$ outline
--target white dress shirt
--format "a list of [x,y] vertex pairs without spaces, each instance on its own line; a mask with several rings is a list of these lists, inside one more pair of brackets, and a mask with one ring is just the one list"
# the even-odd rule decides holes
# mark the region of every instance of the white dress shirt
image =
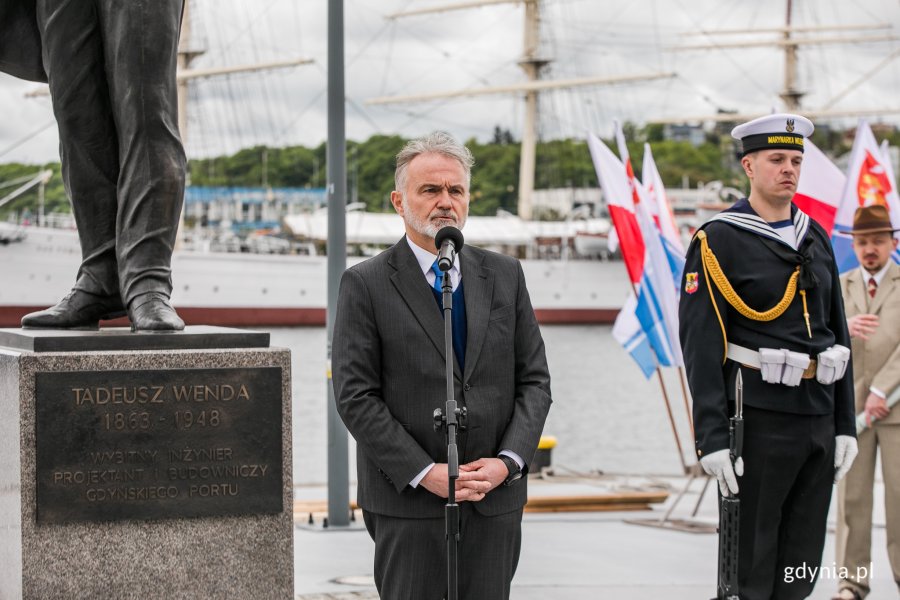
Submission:
[[[434,287],[436,275],[431,268],[438,256],[437,254],[422,248],[415,243],[407,236],[406,239],[416,258],[430,286]],[[455,254],[453,265],[450,270],[451,281],[453,292],[457,289],[461,280],[461,269],[458,254]]]
[[867,289],[869,280],[874,277],[877,285],[880,286],[890,266],[890,259],[881,270],[874,274],[869,273],[863,266],[860,266],[860,270],[862,274],[864,288]]

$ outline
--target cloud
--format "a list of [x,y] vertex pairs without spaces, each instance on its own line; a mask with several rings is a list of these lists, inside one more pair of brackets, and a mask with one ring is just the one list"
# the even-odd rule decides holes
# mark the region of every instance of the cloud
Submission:
[[[40,130],[53,120],[52,109],[48,98],[25,98],[26,93],[39,89],[40,85],[15,79],[0,73],[0,152],[0,162],[43,163],[58,160],[58,138],[55,126]],[[10,149],[14,144],[18,144],[14,149]]]
[[[550,59],[545,78],[628,75],[675,71],[675,79],[542,93],[540,132],[544,138],[583,136],[588,129],[608,136],[613,118],[641,123],[653,118],[708,114],[720,109],[759,111],[781,105],[778,96],[783,84],[783,54],[775,48],[741,48],[672,52],[666,49],[679,44],[766,38],[775,41],[778,35],[685,36],[706,29],[771,28],[784,24],[783,7],[768,3],[710,0],[623,0],[601,3],[591,0],[546,0],[543,5],[540,56]],[[416,135],[441,127],[462,138],[488,139],[497,124],[520,136],[523,109],[520,97],[511,95],[378,106],[365,105],[365,100],[384,95],[428,93],[524,81],[519,64],[525,10],[520,2],[391,20],[385,15],[398,10],[445,4],[452,0],[345,0],[346,130],[348,138],[361,140],[375,133]],[[258,144],[315,146],[325,141],[327,117],[327,3],[290,0],[194,0],[191,27],[195,46],[207,50],[193,64],[197,67],[242,64],[295,57],[313,58],[315,64],[257,74],[244,74],[193,82],[186,144],[191,157],[211,156]],[[803,46],[798,56],[805,107],[820,107],[899,47],[898,43]],[[894,0],[862,0],[852,3],[795,3],[794,25],[890,23],[893,30],[861,32],[857,35],[899,35],[900,7]],[[0,151],[52,119],[48,100],[24,99],[23,94],[35,86],[0,75]],[[896,59],[838,103],[835,109],[900,107],[900,57]],[[0,161],[43,162],[57,157],[56,132],[48,131],[1,157]],[[897,124],[900,114],[883,118]],[[828,37],[852,34],[828,31]]]

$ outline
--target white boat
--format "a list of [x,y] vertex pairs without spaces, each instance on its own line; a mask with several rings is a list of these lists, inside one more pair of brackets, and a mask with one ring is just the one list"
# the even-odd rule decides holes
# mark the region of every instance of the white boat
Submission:
[[[326,256],[179,251],[173,255],[173,303],[187,323],[236,326],[273,326],[324,325],[326,308]],[[0,223],[0,264],[4,264],[0,298],[0,327],[17,327],[23,314],[53,305],[71,288],[82,258],[75,230]],[[571,260],[526,260],[522,263],[535,312],[541,323],[609,323],[613,321],[628,291],[628,282],[622,262]],[[360,257],[350,257],[348,265],[365,259]]]

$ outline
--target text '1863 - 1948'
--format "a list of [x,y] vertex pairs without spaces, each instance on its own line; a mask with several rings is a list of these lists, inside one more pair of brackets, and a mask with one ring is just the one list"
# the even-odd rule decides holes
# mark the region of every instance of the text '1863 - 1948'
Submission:
[[282,370],[278,367],[249,368],[68,372],[37,372],[35,382],[35,412],[37,522],[54,523],[278,513],[283,509],[282,442]]

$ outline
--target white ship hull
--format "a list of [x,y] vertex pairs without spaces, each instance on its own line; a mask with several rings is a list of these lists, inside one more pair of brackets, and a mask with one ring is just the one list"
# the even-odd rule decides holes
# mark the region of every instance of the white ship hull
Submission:
[[[173,303],[187,323],[238,326],[276,326],[321,325],[325,324],[327,268],[327,258],[322,256],[273,255],[177,251],[173,257]],[[22,239],[0,245],[0,327],[16,327],[23,314],[53,305],[71,288],[81,260],[76,232],[69,230],[31,227],[23,229]],[[539,320],[544,323],[609,323],[614,319],[627,294],[629,284],[621,262],[523,260],[522,264],[534,308]],[[347,262],[353,264],[364,259],[352,257]]]

